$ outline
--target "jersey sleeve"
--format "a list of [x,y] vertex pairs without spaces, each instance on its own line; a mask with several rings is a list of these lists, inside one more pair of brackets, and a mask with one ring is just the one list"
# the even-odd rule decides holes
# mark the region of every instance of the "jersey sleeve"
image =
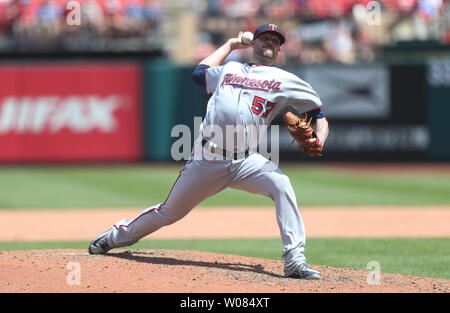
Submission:
[[201,86],[205,88],[206,93],[213,93],[216,88],[221,74],[223,69],[223,66],[210,67],[209,65],[201,64],[197,65],[192,74],[192,78],[194,82]]
[[206,74],[205,76],[206,71],[209,67],[209,65],[202,64],[198,64],[200,65],[197,65],[192,74],[192,78],[194,82],[203,87],[206,88],[206,79],[205,81]]
[[220,66],[208,67],[205,72],[205,85],[206,93],[211,94],[209,93],[213,93],[216,89],[224,67],[223,65]]
[[289,105],[292,105],[299,113],[312,112],[317,113],[321,113],[316,118],[320,118],[323,113],[321,110],[315,111],[323,106],[322,101],[317,93],[308,83],[297,77],[293,75],[286,85],[283,91],[287,94],[288,100]]
[[317,109],[312,110],[304,113],[303,116],[309,119],[312,119],[313,123],[314,121],[314,124],[317,119],[325,118],[326,116],[322,109],[321,108],[317,108]]

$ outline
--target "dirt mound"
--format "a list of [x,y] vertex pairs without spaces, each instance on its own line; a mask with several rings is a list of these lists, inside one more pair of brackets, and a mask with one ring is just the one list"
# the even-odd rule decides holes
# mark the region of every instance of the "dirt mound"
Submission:
[[322,280],[312,281],[282,278],[283,262],[279,261],[204,252],[173,250],[120,250],[116,249],[105,255],[90,255],[84,250],[38,250],[0,253],[0,293],[26,293],[30,292],[43,293],[61,292],[68,293],[90,292],[99,293],[129,292],[136,293],[300,293],[332,293],[336,292],[379,293],[399,292],[404,293],[450,293],[450,280],[424,278],[381,273],[378,285],[370,285],[366,282],[370,271],[334,268],[323,266],[312,266],[322,272]]

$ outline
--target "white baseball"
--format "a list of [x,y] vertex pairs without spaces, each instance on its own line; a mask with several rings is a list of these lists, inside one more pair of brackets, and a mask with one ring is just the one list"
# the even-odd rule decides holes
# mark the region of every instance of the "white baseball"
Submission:
[[241,37],[241,41],[242,43],[247,45],[248,44],[253,40],[253,34],[251,32],[247,31],[243,33]]

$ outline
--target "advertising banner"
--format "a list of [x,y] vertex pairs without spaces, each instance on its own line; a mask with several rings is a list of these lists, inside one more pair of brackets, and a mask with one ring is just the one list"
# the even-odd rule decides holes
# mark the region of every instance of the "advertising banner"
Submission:
[[117,161],[136,160],[141,157],[141,82],[139,65],[130,63],[66,63],[14,64],[0,65],[0,162],[30,162],[41,161],[45,162],[64,161]]
[[427,69],[427,112],[426,110],[427,121],[430,128],[430,144],[429,155],[432,160],[446,161],[450,161],[450,140],[448,137],[448,118],[450,114],[450,58],[437,58],[428,60]]
[[390,93],[390,85],[389,68],[379,64],[346,66],[335,64],[337,65],[310,66],[305,68],[301,77],[311,84],[326,106],[327,116],[336,120],[365,119],[380,120],[389,118],[391,112]]
[[[379,63],[353,65],[331,64],[318,65],[292,66],[287,69],[312,85],[319,95],[324,105],[322,109],[325,113],[329,122],[330,132],[325,147],[325,153],[321,159],[328,161],[342,160],[357,161],[413,161],[426,160],[431,141],[430,129],[427,124],[426,117],[425,69],[423,65],[386,65]],[[309,159],[299,154],[294,146],[287,146],[292,137],[283,128],[280,132],[280,147],[281,157],[288,160]]]

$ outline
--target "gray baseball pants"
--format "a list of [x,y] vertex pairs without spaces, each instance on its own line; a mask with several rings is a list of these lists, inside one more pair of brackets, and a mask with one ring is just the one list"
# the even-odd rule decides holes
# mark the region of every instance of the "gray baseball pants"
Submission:
[[285,260],[284,267],[285,274],[291,274],[297,265],[306,261],[304,256],[305,232],[303,221],[298,209],[295,195],[289,179],[274,163],[257,153],[252,154],[246,158],[238,160],[209,160],[213,157],[218,157],[203,148],[201,152],[204,157],[207,153],[210,158],[198,157],[200,148],[196,143],[193,156],[185,164],[165,201],[144,210],[134,220],[122,220],[114,225],[110,234],[110,239],[116,247],[129,246],[164,226],[169,225],[181,219],[202,201],[228,187],[266,196],[271,198],[275,203],[277,221],[284,249],[282,256]]

